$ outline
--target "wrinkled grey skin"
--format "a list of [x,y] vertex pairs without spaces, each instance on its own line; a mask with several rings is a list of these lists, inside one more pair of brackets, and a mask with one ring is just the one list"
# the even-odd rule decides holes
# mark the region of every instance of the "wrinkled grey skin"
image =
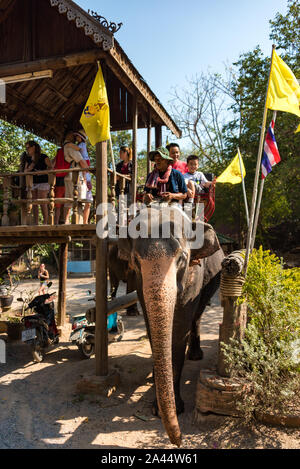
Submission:
[[[118,256],[118,245],[112,245],[109,247],[108,260],[108,266],[110,281],[110,293],[112,298],[116,298],[117,290],[121,280],[127,284],[126,290],[127,294],[136,290],[136,276],[135,271],[129,268],[128,261],[120,259]],[[136,316],[140,314],[136,305],[132,305],[126,309],[127,315],[132,316]]]
[[[200,248],[191,250],[187,241],[184,236],[179,238],[172,235],[170,239],[156,238],[119,239],[119,255],[122,259],[127,260],[136,273],[138,297],[144,312],[146,325],[152,348],[157,405],[162,421],[172,443],[181,446],[181,435],[176,415],[184,410],[184,405],[180,395],[180,380],[185,358],[186,345],[190,337],[188,359],[199,359],[203,357],[197,332],[197,325],[207,303],[219,286],[221,266],[224,255],[220,247],[216,234],[210,225],[204,223],[204,245]],[[189,265],[197,260],[201,264]],[[163,217],[158,223],[163,223]],[[174,233],[174,226],[170,232]]]

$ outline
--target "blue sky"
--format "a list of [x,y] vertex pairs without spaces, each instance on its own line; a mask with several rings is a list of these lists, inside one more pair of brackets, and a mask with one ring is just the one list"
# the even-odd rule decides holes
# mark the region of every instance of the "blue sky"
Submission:
[[[184,88],[188,77],[210,70],[222,73],[226,62],[230,64],[236,60],[241,53],[252,50],[256,45],[260,45],[266,56],[270,56],[272,43],[269,39],[269,20],[274,18],[277,12],[287,14],[287,0],[152,0],[148,2],[141,0],[113,0],[100,2],[99,0],[74,0],[85,10],[92,10],[103,16],[109,21],[122,22],[124,26],[114,35],[135,66],[166,109],[170,111],[169,100],[170,102],[173,87]],[[139,139],[139,149],[144,145],[145,136],[143,130]]]

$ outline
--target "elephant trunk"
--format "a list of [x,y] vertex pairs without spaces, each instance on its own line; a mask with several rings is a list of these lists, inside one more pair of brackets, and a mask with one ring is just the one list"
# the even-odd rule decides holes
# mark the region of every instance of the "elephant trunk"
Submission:
[[151,342],[154,365],[154,372],[157,402],[161,418],[171,442],[179,447],[181,443],[181,434],[177,417],[173,383],[172,358],[172,341],[173,319],[177,293],[176,282],[176,266],[174,260],[169,258],[161,258],[155,263],[151,260],[143,260],[141,264],[141,269],[143,281],[143,293],[149,324],[151,336]]

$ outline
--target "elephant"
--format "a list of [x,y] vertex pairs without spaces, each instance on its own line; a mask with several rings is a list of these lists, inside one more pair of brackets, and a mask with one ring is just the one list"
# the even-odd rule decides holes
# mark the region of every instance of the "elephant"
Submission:
[[[136,289],[135,271],[129,268],[128,261],[120,259],[118,256],[118,246],[114,245],[110,245],[108,255],[108,266],[110,281],[110,290],[111,298],[115,298],[116,296],[120,280],[127,284],[126,292],[129,293],[135,291]],[[129,306],[126,310],[128,316],[136,316],[140,314],[138,310],[136,303],[135,305]]]
[[[128,261],[130,268],[135,270],[138,297],[143,310],[147,331],[151,346],[153,361],[153,371],[156,395],[156,399],[154,403],[154,412],[159,414],[171,442],[179,447],[181,443],[181,435],[177,415],[184,411],[184,404],[180,396],[180,380],[185,358],[186,348],[188,344],[187,358],[194,360],[201,359],[202,355],[197,329],[203,312],[207,303],[217,290],[220,283],[221,265],[224,255],[215,232],[211,225],[201,222],[204,235],[203,245],[199,247],[192,246],[184,233],[176,234],[174,214],[176,208],[171,207],[169,221],[171,227],[170,236],[166,237],[161,236],[163,226],[166,221],[163,210],[159,208],[159,217],[151,221],[152,225],[156,225],[158,237],[150,237],[150,229],[148,225],[148,237],[129,237],[118,240],[118,254],[121,259]],[[177,209],[176,217],[184,217],[184,212]],[[146,207],[146,218],[150,219],[150,207]]]

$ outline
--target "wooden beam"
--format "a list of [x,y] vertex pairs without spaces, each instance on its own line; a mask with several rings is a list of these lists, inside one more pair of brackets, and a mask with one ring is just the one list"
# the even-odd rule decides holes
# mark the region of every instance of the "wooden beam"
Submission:
[[[108,345],[107,322],[107,253],[108,245],[107,240],[97,236],[96,243],[96,314],[95,337],[95,350],[96,376],[108,376]],[[107,203],[107,142],[96,143],[96,166],[97,170],[96,175],[96,205]],[[97,224],[101,217],[97,215]]]
[[[43,237],[38,237],[30,236],[30,238],[25,242],[29,242],[33,244],[31,245],[39,244],[43,245],[44,244],[51,244],[53,243],[58,244],[62,244],[68,242],[68,239],[61,237],[56,237],[49,239],[45,240],[45,238]],[[12,236],[10,237],[1,237],[0,235],[0,245],[2,246],[6,246],[10,245],[19,246],[24,245],[24,237],[16,238]]]
[[68,251],[68,243],[64,243],[60,245],[59,262],[59,283],[58,306],[58,326],[65,326],[66,310],[66,293],[67,273]]
[[133,105],[132,110],[133,118],[132,129],[133,127],[132,134],[132,172],[131,179],[132,177],[131,186],[131,203],[135,204],[136,200],[137,182],[137,137],[138,115],[138,111],[137,98],[135,94],[133,97]]
[[151,150],[151,131],[152,123],[151,112],[151,108],[149,108],[148,118],[147,135],[147,171],[146,178],[149,173],[150,173],[151,169],[151,162],[149,158],[149,154]]
[[45,70],[49,69],[56,70],[85,64],[89,63],[93,63],[106,55],[102,49],[98,48],[82,52],[75,53],[64,56],[58,56],[26,62],[14,62],[0,65],[0,78],[6,76],[22,74],[32,72]]
[[160,126],[155,126],[155,148],[162,146],[162,127]]
[[[139,92],[150,106],[155,114],[157,115],[158,119],[154,119],[161,122],[161,125],[166,125],[177,137],[181,137],[181,132],[161,104],[157,98],[135,68],[119,45],[115,39],[114,43],[114,47],[108,51],[108,57],[107,61],[111,69],[115,65],[116,65],[124,72],[127,78],[135,88],[135,90]],[[110,57],[114,60],[115,64],[109,61]]]

